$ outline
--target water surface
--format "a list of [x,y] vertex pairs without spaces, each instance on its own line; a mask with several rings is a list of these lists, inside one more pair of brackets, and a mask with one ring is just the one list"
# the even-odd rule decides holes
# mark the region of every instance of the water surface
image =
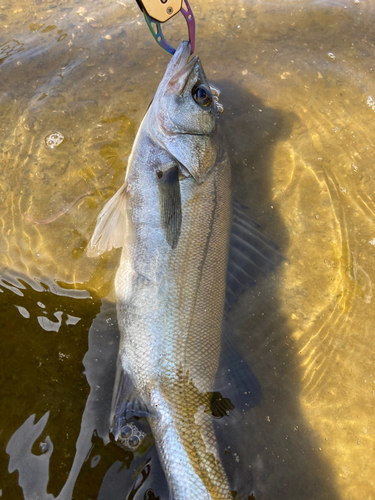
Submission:
[[[375,108],[375,3],[366,1],[264,1],[238,0],[224,3],[196,0],[191,4],[197,21],[197,49],[208,77],[222,90],[223,121],[233,168],[233,193],[286,257],[285,263],[240,297],[229,318],[242,352],[262,387],[262,402],[247,412],[242,428],[226,437],[224,458],[234,489],[245,486],[245,499],[375,499],[375,481],[371,466],[375,460],[373,310],[373,294],[375,241],[374,166]],[[0,202],[1,336],[3,360],[1,364],[0,487],[4,499],[30,499],[31,466],[38,466],[40,498],[70,497],[66,484],[75,484],[73,499],[168,499],[167,490],[151,440],[137,453],[128,452],[107,441],[105,425],[117,338],[113,301],[113,280],[119,252],[97,259],[86,258],[84,251],[101,207],[122,183],[135,132],[163,74],[170,56],[155,44],[134,1],[25,0],[15,3],[7,0],[0,7]],[[76,481],[71,474],[82,417],[89,432],[78,441],[83,463]],[[175,45],[186,34],[182,16],[166,26],[166,33]],[[64,140],[52,149],[47,138],[59,132]],[[13,435],[11,466],[6,448]],[[74,200],[85,193],[67,213],[57,218]],[[35,225],[24,215],[51,223]],[[32,425],[40,422],[40,437]],[[95,363],[108,369],[102,373]]]

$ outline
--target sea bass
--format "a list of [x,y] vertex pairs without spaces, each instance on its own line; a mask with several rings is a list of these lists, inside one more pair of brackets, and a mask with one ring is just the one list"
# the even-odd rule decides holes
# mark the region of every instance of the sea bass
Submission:
[[123,185],[100,213],[89,247],[89,255],[95,256],[114,248],[122,247],[121,261],[115,279],[118,323],[121,334],[119,353],[121,375],[116,383],[112,426],[132,407],[134,414],[147,416],[169,485],[171,498],[175,500],[233,499],[224,469],[220,461],[210,408],[216,373],[219,364],[230,233],[232,214],[230,165],[220,132],[218,93],[208,82],[198,56],[189,60],[190,44],[183,41],[172,58],[136,136]]

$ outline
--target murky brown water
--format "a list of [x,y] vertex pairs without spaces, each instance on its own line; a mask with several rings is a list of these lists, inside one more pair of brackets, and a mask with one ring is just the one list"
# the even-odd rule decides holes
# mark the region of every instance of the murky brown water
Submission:
[[[375,160],[375,1],[264,1],[238,0],[230,2],[191,1],[197,24],[197,49],[209,78],[221,88],[225,112],[222,118],[232,159],[235,198],[249,207],[248,213],[279,246],[288,261],[242,296],[232,312],[231,321],[243,353],[262,387],[262,403],[247,413],[244,433],[234,450],[242,460],[233,481],[248,483],[246,498],[267,499],[375,499],[373,465],[375,458],[375,373],[372,335],[374,322],[373,294],[375,242],[374,164]],[[44,0],[6,1],[0,5],[0,206],[1,330],[2,347],[0,441],[1,464],[0,489],[4,498],[14,500],[32,498],[18,486],[18,472],[8,473],[9,455],[4,451],[11,437],[33,413],[37,420],[50,410],[45,430],[29,443],[19,449],[22,457],[28,448],[40,455],[39,442],[50,436],[54,448],[40,457],[50,457],[48,493],[58,496],[70,472],[89,389],[81,364],[88,347],[88,330],[102,307],[90,332],[107,333],[113,353],[117,337],[111,307],[100,302],[111,290],[119,253],[100,259],[88,259],[83,253],[101,206],[121,184],[135,132],[170,58],[154,42],[134,0],[102,1]],[[74,499],[152,498],[151,489],[164,500],[167,492],[152,447],[134,456],[111,443],[105,446],[98,435],[78,477]],[[176,18],[165,30],[175,44],[185,33],[184,21]],[[81,194],[86,194],[64,215],[48,224],[38,225],[27,219],[53,219]],[[54,149],[47,146],[46,137],[59,131],[65,140]],[[227,467],[238,467],[230,452]],[[90,346],[102,352],[96,339]],[[86,356],[86,372],[92,366]]]

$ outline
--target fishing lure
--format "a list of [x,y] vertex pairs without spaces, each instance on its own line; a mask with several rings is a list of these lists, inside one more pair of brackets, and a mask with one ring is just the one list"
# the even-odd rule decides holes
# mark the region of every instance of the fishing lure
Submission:
[[190,6],[187,0],[136,0],[145,17],[148,26],[157,43],[165,50],[173,55],[176,50],[166,39],[162,31],[161,24],[166,22],[180,12],[183,14],[188,26],[190,47],[191,47],[191,54],[194,54],[195,42],[195,20]]

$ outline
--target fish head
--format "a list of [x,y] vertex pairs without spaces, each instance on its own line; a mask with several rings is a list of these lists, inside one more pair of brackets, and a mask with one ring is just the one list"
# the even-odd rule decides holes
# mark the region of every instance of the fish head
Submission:
[[190,42],[184,41],[180,45],[171,60],[156,93],[150,109],[148,122],[150,131],[180,164],[182,172],[202,182],[204,177],[215,163],[220,145],[216,132],[218,119],[217,93],[214,94],[203,69],[200,59],[196,56],[190,60]]

